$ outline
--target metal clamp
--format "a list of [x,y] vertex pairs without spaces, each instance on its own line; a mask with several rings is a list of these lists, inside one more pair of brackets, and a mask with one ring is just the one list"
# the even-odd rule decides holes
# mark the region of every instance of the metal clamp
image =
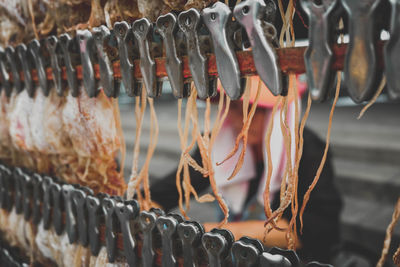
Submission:
[[86,247],[88,244],[88,226],[87,217],[86,202],[86,198],[87,194],[86,193],[83,189],[79,188],[75,188],[72,197],[73,202],[76,208],[76,213],[78,232],[78,237],[80,242],[82,246]]
[[35,173],[32,177],[32,185],[33,189],[32,198],[33,201],[32,206],[32,220],[33,224],[37,225],[40,221],[42,217],[41,206],[43,202],[43,194],[44,196],[42,184],[43,180],[43,179],[40,175]]
[[62,184],[62,193],[64,206],[65,214],[65,226],[66,232],[68,236],[69,241],[71,244],[77,241],[77,215],[76,208],[72,200],[72,196],[74,191],[74,187],[73,186],[68,184],[64,184],[63,186]]
[[177,261],[174,255],[174,244],[173,239],[176,235],[177,225],[184,220],[176,216],[159,216],[156,221],[156,225],[161,235],[162,245],[162,267],[177,267]]
[[117,203],[115,208],[117,216],[119,220],[122,234],[123,242],[123,252],[129,266],[136,266],[138,262],[136,251],[136,242],[134,238],[132,233],[131,226],[132,221],[136,219],[139,213],[140,209],[138,202],[134,200],[130,200],[123,203]]
[[[259,261],[259,257],[263,251],[263,246],[260,241],[247,237],[242,237],[232,245],[232,254],[234,258],[234,266],[239,267],[253,267],[258,266]],[[263,266],[265,265],[260,265]]]
[[110,60],[106,51],[105,47],[110,39],[111,35],[110,30],[106,26],[102,25],[101,26],[93,28],[92,31],[97,53],[97,57],[99,65],[100,73],[100,84],[103,89],[105,94],[109,97],[117,97],[119,93],[119,88],[120,84],[118,80],[114,78],[114,74],[112,62]]
[[381,0],[366,0],[362,1],[342,0],[342,4],[349,16],[349,43],[347,49],[344,67],[344,75],[343,82],[354,102],[359,103],[370,99],[373,95],[380,81],[381,75],[381,71],[379,71],[377,59],[376,44],[379,38],[379,32],[376,23],[376,10]]
[[90,98],[96,97],[99,91],[98,88],[98,82],[95,77],[93,64],[94,60],[94,43],[92,33],[88,30],[77,30],[77,37],[79,44],[83,76],[83,84],[87,93]]
[[117,244],[116,242],[117,240],[116,230],[117,226],[117,220],[115,210],[117,201],[111,198],[102,198],[102,205],[103,211],[105,215],[105,219],[106,231],[105,235],[106,243],[106,248],[109,262],[112,263],[115,261]]
[[17,60],[17,57],[14,48],[11,46],[9,46],[5,48],[5,54],[9,65],[11,70],[13,80],[13,84],[18,94],[20,92],[24,89],[23,82],[21,81],[20,72],[20,67],[19,60]]
[[242,96],[244,89],[242,86],[238,61],[234,50],[234,46],[232,36],[228,36],[228,27],[232,27],[233,22],[232,19],[232,13],[229,7],[221,2],[217,2],[211,7],[203,9],[202,16],[204,22],[210,31],[213,42],[213,46],[216,60],[219,78],[224,89],[229,97],[233,100],[237,100]]
[[150,50],[152,30],[152,25],[147,18],[143,18],[135,21],[132,25],[132,31],[138,42],[139,49],[140,55],[140,69],[142,74],[148,97],[157,97],[161,95],[162,83],[157,81],[156,72],[156,64]]
[[100,236],[100,226],[101,216],[103,216],[101,208],[101,199],[103,198],[101,194],[98,194],[96,197],[89,195],[86,198],[86,205],[88,209],[88,233],[90,249],[93,256],[97,256],[99,252],[101,247]]
[[144,267],[150,267],[154,266],[154,258],[155,254],[153,246],[153,233],[155,232],[156,222],[158,215],[156,212],[152,211],[141,211],[138,218],[139,222],[139,225],[143,234],[142,257],[142,262]]
[[57,235],[61,235],[62,234],[64,229],[63,220],[63,212],[64,208],[62,195],[61,186],[60,184],[56,183],[53,182],[50,187],[52,203],[53,205],[52,214],[53,226],[55,231]]
[[65,33],[59,36],[59,38],[60,46],[62,51],[64,63],[66,70],[68,86],[70,90],[71,96],[75,97],[79,96],[79,85],[77,77],[77,75],[74,62],[71,54],[72,54],[74,46],[74,39],[73,39],[66,33]]
[[214,228],[209,232],[204,234],[202,238],[202,243],[207,253],[209,261],[209,267],[220,267],[224,266],[227,257],[231,248],[233,241],[234,243],[234,238],[231,232],[227,230],[223,229],[218,229]]
[[13,206],[13,201],[12,194],[14,190],[14,183],[12,175],[12,171],[7,167],[3,165],[0,165],[0,174],[2,178],[1,181],[2,181],[1,194],[2,197],[1,204],[2,209],[4,209],[10,212]]
[[198,97],[202,99],[215,96],[217,92],[216,89],[216,79],[209,79],[208,74],[208,60],[206,56],[202,50],[200,46],[198,32],[200,25],[201,19],[199,11],[193,8],[188,10],[180,13],[178,17],[178,23],[179,27],[185,36],[190,69],[194,83],[197,89]]
[[177,20],[176,15],[172,13],[169,13],[158,17],[156,24],[156,29],[157,31],[163,39],[164,46],[166,58],[166,64],[165,64],[168,77],[173,93],[176,98],[181,98],[189,96],[190,92],[190,84],[184,84],[183,74],[182,70],[183,66],[182,60],[178,56],[176,44],[175,39],[175,34],[178,29],[177,24]]
[[31,72],[34,67],[33,64],[33,60],[31,54],[28,50],[25,44],[22,43],[17,46],[16,46],[15,50],[19,59],[20,63],[21,63],[24,76],[24,84],[25,88],[27,91],[29,96],[32,97],[34,96],[35,88],[34,82],[33,81]]
[[66,88],[66,84],[62,78],[62,69],[61,62],[59,58],[59,41],[57,37],[55,36],[49,36],[46,40],[46,45],[50,55],[50,58],[52,73],[53,80],[56,91],[59,96],[63,96],[64,92]]
[[339,5],[340,4],[339,0],[325,0],[318,4],[311,0],[304,0],[300,2],[304,11],[307,13],[309,20],[309,29],[308,34],[309,44],[304,55],[305,64],[309,89],[313,100],[324,101],[327,97],[329,92],[332,87],[335,76],[335,72],[330,71],[333,60],[332,44],[336,41],[332,36],[334,32],[334,27],[337,22]]
[[291,250],[287,250],[276,247],[273,247],[267,252],[273,255],[281,255],[288,259],[291,265],[289,266],[294,267],[299,267],[300,265],[300,260],[298,256],[295,251]]
[[289,260],[285,257],[281,255],[275,255],[265,252],[260,256],[260,266],[280,267],[293,267],[293,266]]
[[186,267],[195,267],[197,266],[196,262],[197,252],[198,247],[201,245],[201,238],[204,233],[204,228],[200,223],[193,221],[183,222],[178,225],[177,229],[178,235],[182,242],[183,256],[183,261],[184,259],[183,266]]
[[19,168],[15,168],[13,172],[14,184],[14,196],[15,210],[17,214],[21,214],[23,210],[22,191],[22,185],[21,178],[24,174],[22,170]]
[[46,69],[47,65],[46,63],[46,59],[43,53],[44,53],[42,44],[38,40],[34,39],[28,45],[28,51],[30,51],[31,55],[32,55],[35,66],[37,73],[39,82],[39,86],[40,86],[45,96],[48,96],[50,88],[47,79],[47,74]]
[[30,175],[24,174],[20,177],[20,180],[22,192],[22,205],[24,217],[24,218],[27,222],[31,216],[32,212],[33,205],[31,204],[33,201],[33,185],[32,180]]
[[[263,0],[246,0],[236,5],[233,12],[236,19],[245,29],[252,48],[252,52],[255,66],[260,78],[272,93],[274,96],[278,95],[285,94],[282,77],[282,74],[278,62],[278,57],[271,38],[276,34],[274,26],[270,23],[262,20],[267,12],[268,14],[267,6]],[[268,9],[277,9],[273,2],[269,1]],[[269,35],[265,36],[265,30],[267,27]]]
[[132,58],[134,54],[130,50],[130,45],[133,40],[133,34],[130,29],[131,29],[128,23],[124,21],[120,22],[116,22],[114,25],[114,34],[117,40],[122,78],[122,82],[125,88],[127,95],[132,97],[135,96],[140,96],[141,90],[141,84],[137,82],[134,76],[134,63]]

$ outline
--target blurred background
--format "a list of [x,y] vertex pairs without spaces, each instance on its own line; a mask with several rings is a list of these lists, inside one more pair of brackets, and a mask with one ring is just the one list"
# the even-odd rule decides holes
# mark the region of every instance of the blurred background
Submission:
[[[400,195],[400,102],[390,101],[384,92],[375,104],[371,106],[361,119],[356,119],[364,105],[356,105],[345,95],[341,95],[334,113],[331,136],[330,152],[332,153],[335,171],[335,180],[344,200],[344,207],[341,218],[341,227],[342,239],[346,246],[362,250],[363,254],[374,253],[380,255],[387,226],[390,223],[395,203]],[[180,157],[180,147],[177,129],[177,102],[170,92],[169,83],[165,82],[162,97],[155,100],[155,104],[160,130],[157,148],[150,165],[151,183],[168,174],[176,168]],[[134,102],[132,98],[121,96],[120,101],[121,115],[127,147],[127,157],[125,169],[125,177],[129,177],[132,164],[132,156],[135,134]],[[325,141],[331,102],[323,103],[313,103],[307,125]],[[216,220],[215,208],[209,208],[212,203],[200,204],[192,200],[190,215],[192,219],[202,222]],[[144,160],[149,142],[150,117],[147,109],[142,130],[140,158],[140,167]],[[397,225],[392,241],[393,247],[400,242],[400,226]],[[202,125],[205,104],[198,100],[200,126]],[[306,104],[303,96],[303,112]]]

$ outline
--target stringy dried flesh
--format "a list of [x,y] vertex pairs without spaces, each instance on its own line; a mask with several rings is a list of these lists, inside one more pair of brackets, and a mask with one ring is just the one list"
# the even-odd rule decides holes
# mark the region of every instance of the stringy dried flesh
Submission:
[[[389,252],[390,248],[391,241],[394,229],[397,223],[400,218],[400,198],[399,198],[395,206],[391,221],[387,228],[383,247],[381,256],[376,266],[379,267],[383,267],[384,265]],[[398,255],[398,252],[396,252],[395,255]],[[398,265],[399,262],[395,263]]]

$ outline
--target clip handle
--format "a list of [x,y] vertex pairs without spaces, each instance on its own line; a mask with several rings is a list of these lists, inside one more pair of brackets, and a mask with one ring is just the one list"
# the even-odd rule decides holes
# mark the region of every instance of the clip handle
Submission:
[[38,225],[42,217],[41,206],[43,202],[43,195],[44,195],[42,186],[43,178],[38,174],[34,174],[32,177],[33,188],[33,192],[32,215],[32,220],[33,224]]
[[65,223],[66,233],[67,233],[70,244],[76,242],[77,238],[77,221],[76,208],[73,202],[72,197],[74,191],[74,187],[72,185],[66,184],[62,186],[62,192],[64,207],[66,219],[65,217]]
[[180,13],[178,17],[178,23],[179,27],[184,34],[186,40],[187,52],[189,63],[189,68],[192,75],[192,78],[196,87],[199,99],[203,99],[214,96],[216,94],[216,90],[214,85],[215,81],[210,82],[208,75],[208,60],[206,56],[201,49],[199,41],[198,31],[200,26],[201,19],[199,11],[193,8],[188,10]]
[[82,189],[76,188],[73,193],[72,198],[73,201],[76,208],[78,232],[78,237],[80,242],[82,246],[86,247],[88,244],[88,226],[87,221],[86,200],[86,194]]
[[168,77],[173,93],[176,98],[181,98],[186,97],[191,93],[188,89],[184,84],[183,74],[182,70],[183,66],[182,60],[178,56],[176,44],[174,35],[177,31],[177,17],[173,13],[169,13],[158,17],[156,24],[157,31],[163,39],[163,43],[167,60],[166,61],[166,69]]
[[43,191],[43,206],[42,217],[43,227],[46,231],[50,228],[51,222],[51,210],[53,205],[52,204],[51,190],[50,189],[53,183],[52,179],[50,177],[44,176],[42,185]]
[[130,56],[132,56],[129,50],[131,41],[132,41],[133,37],[130,33],[131,28],[127,22],[124,21],[120,22],[116,22],[114,25],[114,33],[117,40],[121,70],[122,78],[122,82],[125,88],[125,90],[128,96],[132,97],[136,96],[140,96],[141,92],[141,84],[137,82],[134,76],[134,63]]
[[[263,250],[263,246],[260,241],[247,237],[243,237],[234,243],[233,243],[231,251],[233,256],[236,267],[250,267],[259,266],[259,258]],[[263,266],[265,265],[260,265]]]
[[51,196],[53,204],[53,218],[52,216],[53,222],[53,226],[57,235],[61,235],[62,234],[64,229],[63,220],[63,201],[61,191],[61,186],[57,183],[52,183],[50,187],[51,192]]
[[94,41],[96,46],[97,58],[99,66],[100,72],[100,84],[103,89],[105,94],[109,97],[117,98],[119,92],[119,84],[118,80],[114,78],[113,66],[105,49],[105,43],[111,38],[111,34],[109,29],[106,26],[102,25],[92,29]]
[[106,232],[105,236],[106,240],[106,246],[108,258],[109,262],[112,263],[115,261],[117,244],[116,241],[117,241],[117,237],[115,231],[117,226],[116,223],[116,215],[115,210],[117,201],[111,198],[105,197],[102,201],[102,206],[105,217]]
[[338,6],[339,1],[324,1],[319,6],[310,0],[304,0],[300,2],[309,19],[309,30],[308,35],[309,41],[309,45],[306,50],[304,56],[305,65],[309,88],[313,100],[322,101],[326,100],[327,97],[333,83],[335,77],[335,73],[331,71],[331,67],[333,60],[332,41],[330,36],[333,32],[334,20],[333,16]]
[[94,45],[92,33],[88,30],[77,30],[77,38],[79,43],[79,47],[81,59],[83,75],[83,84],[86,90],[87,94],[90,98],[96,97],[99,92],[96,78],[95,77],[93,63],[93,59],[94,55],[93,46]]
[[261,21],[264,16],[268,12],[266,4],[263,0],[246,0],[236,5],[233,12],[236,19],[245,29],[252,48],[252,52],[255,66],[260,78],[275,97],[284,93],[283,88],[282,75],[279,67],[277,54],[271,40],[264,35],[264,31],[262,23],[270,29],[274,29],[273,25],[265,21]]
[[34,96],[35,89],[33,81],[31,72],[33,68],[32,64],[33,66],[31,55],[28,51],[27,46],[23,43],[16,46],[15,50],[19,59],[21,63],[24,77],[24,84],[29,96],[32,97]]
[[140,210],[139,205],[134,199],[130,201],[126,201],[123,203],[116,203],[116,213],[119,220],[123,239],[123,251],[126,259],[129,266],[137,266],[138,260],[136,254],[136,242],[133,236],[131,228],[131,221],[135,219],[138,215]]
[[154,264],[154,259],[155,253],[153,247],[153,230],[155,229],[157,216],[154,212],[142,211],[141,211],[139,215],[139,224],[141,229],[143,233],[142,259],[142,262],[144,267],[152,267]]
[[62,70],[61,63],[58,56],[59,42],[58,38],[55,36],[49,36],[46,40],[46,45],[50,55],[50,60],[52,71],[52,75],[54,84],[56,91],[59,96],[63,96],[63,95],[65,88],[65,84],[62,78]]
[[71,96],[75,97],[79,96],[79,84],[78,82],[76,70],[74,65],[72,61],[71,54],[72,49],[74,40],[66,33],[65,33],[59,36],[59,38],[60,46],[62,51],[64,63],[66,70],[68,86],[70,90]]
[[221,2],[216,2],[212,7],[203,9],[202,13],[202,17],[211,34],[218,72],[219,78],[225,91],[232,100],[237,100],[242,96],[244,89],[241,85],[240,70],[236,55],[234,50],[233,41],[229,39],[227,31],[228,25],[232,24],[232,13],[229,7]]
[[147,18],[143,18],[135,21],[132,25],[132,30],[135,37],[138,42],[139,49],[140,55],[140,68],[143,78],[144,83],[146,87],[148,97],[152,98],[157,97],[161,95],[161,91],[162,83],[157,83],[156,70],[156,64],[151,54],[150,49],[152,29],[152,25]]
[[37,72],[39,83],[44,95],[47,96],[49,95],[49,89],[50,91],[49,85],[47,80],[46,65],[45,57],[44,57],[41,44],[38,40],[34,39],[28,45],[28,49],[32,55],[35,66]]
[[9,46],[5,48],[5,54],[10,67],[11,67],[11,71],[13,80],[13,84],[18,94],[20,92],[24,89],[24,85],[21,80],[20,73],[20,68],[19,61],[16,55],[15,49],[11,46]]
[[178,263],[176,259],[173,254],[173,238],[176,232],[176,229],[179,222],[175,218],[171,216],[159,216],[156,221],[156,225],[161,235],[162,243],[162,267],[176,267]]
[[196,258],[197,250],[196,250],[201,243],[201,238],[204,233],[204,229],[203,229],[202,225],[196,222],[181,222],[177,228],[178,235],[182,242],[183,256],[184,261],[183,264],[184,267],[197,267]]
[[89,195],[88,195],[86,199],[86,205],[88,208],[88,231],[89,241],[91,252],[93,256],[97,256],[99,253],[101,247],[100,238],[100,222],[102,214],[101,213],[101,202],[99,198]]
[[376,24],[376,9],[381,1],[377,0],[354,1],[350,0],[342,0],[342,4],[349,16],[349,42],[346,54],[344,69],[344,77],[343,82],[354,102],[359,103],[370,99],[373,95],[374,91],[377,87],[380,80],[381,74],[378,68],[376,49],[376,43],[378,39]]
[[15,188],[14,195],[15,211],[17,214],[21,214],[23,210],[23,203],[22,184],[22,176],[24,175],[23,171],[19,168],[15,168],[13,173],[14,183],[14,190]]

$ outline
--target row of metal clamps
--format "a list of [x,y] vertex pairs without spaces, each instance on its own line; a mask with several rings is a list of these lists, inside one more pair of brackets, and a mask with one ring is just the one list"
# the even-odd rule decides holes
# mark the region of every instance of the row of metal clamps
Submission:
[[[28,45],[20,44],[14,48],[10,46],[0,50],[0,69],[1,87],[9,96],[13,88],[18,92],[26,89],[32,97],[36,86],[32,78],[32,69],[36,70],[38,78],[38,85],[47,97],[53,85],[58,94],[62,96],[68,85],[72,96],[78,96],[80,83],[77,76],[77,66],[81,64],[83,85],[89,97],[95,97],[101,87],[108,97],[117,97],[119,93],[120,81],[115,75],[110,51],[117,51],[123,86],[129,96],[139,96],[143,83],[149,97],[158,97],[161,93],[162,81],[156,75],[155,56],[163,56],[152,47],[162,43],[164,48],[166,71],[174,95],[178,98],[186,97],[190,93],[189,81],[194,82],[199,98],[213,97],[217,92],[216,83],[217,76],[208,76],[208,59],[206,53],[211,52],[215,54],[219,78],[225,91],[232,100],[239,99],[243,93],[245,85],[241,75],[235,51],[246,49],[251,47],[255,66],[260,77],[274,95],[285,94],[274,42],[276,31],[272,23],[277,8],[272,0],[265,2],[261,0],[246,0],[237,5],[232,12],[230,8],[221,2],[217,2],[212,6],[201,11],[190,9],[179,14],[169,13],[158,18],[154,25],[146,18],[136,20],[131,26],[126,22],[116,22],[112,30],[102,26],[87,30],[77,30],[74,39],[67,34],[63,34],[58,37],[51,36],[43,40],[33,40]],[[182,70],[182,55],[187,55],[191,79],[185,79]],[[140,59],[141,80],[134,74],[135,59]],[[212,40],[212,50],[207,52],[202,40],[207,38]],[[47,67],[51,67],[52,83],[47,72]],[[67,84],[63,78],[63,68],[65,68]],[[95,63],[99,68],[99,75],[96,75]],[[178,43],[185,48],[180,50]]]
[[[89,247],[92,255],[97,256],[102,246],[106,247],[109,262],[114,262],[123,257],[130,266],[144,266],[149,267],[157,265],[165,267],[190,266],[209,266],[213,267],[230,266],[275,266],[290,267],[301,266],[297,254],[293,251],[276,248],[265,251],[261,242],[255,239],[244,237],[236,241],[230,231],[223,229],[214,229],[209,232],[205,232],[203,226],[195,221],[185,221],[181,215],[171,213],[165,214],[161,209],[152,209],[148,211],[141,211],[138,202],[134,200],[125,200],[120,197],[100,193],[95,196],[89,188],[78,185],[66,184],[55,178],[23,170],[19,168],[10,168],[4,165],[0,165],[0,207],[9,212],[13,210],[35,225],[41,224],[45,230],[53,229],[57,235],[67,234],[69,242]],[[314,262],[308,266],[330,266]]]
[[308,15],[309,19],[309,46],[305,54],[305,64],[310,92],[314,100],[324,101],[329,96],[335,84],[336,73],[332,71],[332,65],[334,61],[333,44],[337,43],[337,35],[336,30],[339,19],[343,18],[343,14],[347,14],[349,39],[344,63],[343,78],[343,84],[354,102],[359,103],[371,99],[376,92],[380,83],[384,68],[386,75],[387,85],[390,96],[400,98],[400,39],[399,0],[390,0],[392,14],[389,28],[390,38],[386,43],[383,50],[383,55],[380,54],[382,44],[380,40],[381,32],[388,22],[389,16],[386,12],[385,0],[364,0],[360,1],[346,0],[324,0],[320,1],[302,0],[301,5]]

